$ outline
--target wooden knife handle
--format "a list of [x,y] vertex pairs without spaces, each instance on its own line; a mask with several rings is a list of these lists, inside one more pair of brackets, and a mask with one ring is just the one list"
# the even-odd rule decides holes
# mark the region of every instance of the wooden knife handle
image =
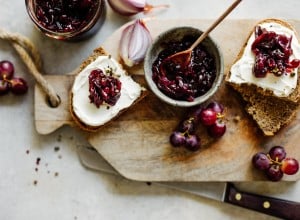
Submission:
[[300,203],[291,201],[264,196],[255,194],[238,191],[233,184],[229,183],[228,184],[224,197],[224,202],[239,206],[245,208],[257,211],[262,213],[281,218],[288,220],[295,220],[300,219]]

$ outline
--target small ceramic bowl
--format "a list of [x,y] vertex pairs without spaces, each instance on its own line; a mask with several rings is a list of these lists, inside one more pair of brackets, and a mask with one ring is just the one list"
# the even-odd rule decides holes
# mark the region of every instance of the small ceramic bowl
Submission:
[[205,47],[206,51],[215,59],[216,65],[216,77],[211,88],[204,94],[196,98],[192,101],[186,101],[176,100],[168,96],[161,91],[160,90],[155,83],[152,78],[152,66],[158,55],[164,48],[165,43],[177,41],[181,41],[185,35],[192,36],[190,35],[197,37],[204,33],[200,30],[192,27],[177,27],[162,33],[155,39],[153,43],[149,48],[146,54],[144,62],[144,66],[145,78],[147,83],[149,87],[156,96],[163,101],[171,105],[183,107],[189,107],[202,104],[214,95],[218,89],[220,85],[223,80],[224,71],[223,58],[221,51],[218,45],[208,36],[200,44]]

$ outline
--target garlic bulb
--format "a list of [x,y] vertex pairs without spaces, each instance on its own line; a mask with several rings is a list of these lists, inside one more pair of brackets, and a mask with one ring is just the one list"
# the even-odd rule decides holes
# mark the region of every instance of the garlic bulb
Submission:
[[150,45],[152,42],[152,38],[150,33],[145,24],[141,19],[137,19],[135,22],[127,26],[123,31],[121,37],[119,48],[119,54],[121,58],[126,65],[130,67],[141,62],[144,58],[147,50]]
[[122,15],[129,16],[134,15],[141,12],[147,12],[153,9],[153,8],[164,7],[168,7],[168,5],[165,5],[153,6],[147,3],[146,0],[108,0],[108,2],[112,9],[116,12]]

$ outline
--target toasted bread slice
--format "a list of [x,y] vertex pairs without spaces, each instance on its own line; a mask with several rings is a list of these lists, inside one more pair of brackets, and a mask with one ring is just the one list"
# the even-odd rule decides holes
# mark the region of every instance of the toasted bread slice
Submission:
[[270,97],[266,97],[262,99],[260,95],[256,95],[251,97],[251,101],[246,105],[246,109],[247,113],[251,116],[265,136],[273,136],[283,127],[290,123],[295,116],[296,115],[298,106],[282,100],[276,98]]
[[298,104],[280,99],[270,96],[266,96],[262,98],[261,94],[257,93],[253,90],[245,90],[245,92],[241,94],[242,98],[247,102],[245,109],[247,113],[251,116],[261,130],[265,136],[272,136],[276,134],[279,130],[290,122],[295,116],[298,108]]
[[[76,79],[78,77],[83,77],[78,75],[87,68],[89,70],[97,67],[92,67],[94,61],[95,61],[101,56],[105,57],[109,57],[109,59],[112,59],[106,52],[102,47],[95,49],[91,55],[80,65],[79,69],[74,81],[70,94],[70,112],[76,124],[82,129],[86,131],[93,132],[98,131],[102,127],[115,119],[128,109],[141,100],[145,97],[147,93],[146,89],[132,79],[125,71],[118,62],[118,67],[123,71],[127,78],[134,87],[139,89],[139,95],[132,100],[132,102],[129,106],[123,107],[114,108],[114,106],[110,106],[105,104],[100,106],[101,111],[104,112],[103,117],[110,117],[105,119],[105,122],[102,122],[96,125],[95,124],[91,124],[85,120],[79,115],[78,110],[78,104],[75,111],[74,104],[74,97],[75,95],[73,89],[75,85]],[[89,118],[91,118],[95,112],[95,117],[101,118],[101,114],[98,110],[94,105],[94,104],[90,102],[88,95],[81,98],[87,99],[83,101],[83,108],[92,108],[92,115],[89,115]],[[124,85],[122,81],[121,94],[120,99],[122,99],[122,94],[123,96],[122,89]],[[110,115],[111,114],[105,114],[110,111],[118,111]],[[89,93],[86,90],[85,93]],[[85,89],[89,90],[86,87]],[[83,76],[86,77],[88,76]]]
[[[237,83],[231,80],[231,70],[227,75],[225,80],[229,84],[236,90],[240,93],[244,93],[246,91],[251,91],[259,93],[264,96],[275,96],[286,101],[288,101],[294,103],[298,103],[300,100],[300,75],[299,73],[295,76],[297,81],[296,88],[287,96],[276,96],[272,90],[263,88],[252,83],[251,82]],[[279,24],[284,27],[287,28],[292,31],[295,35],[297,39],[292,39],[298,41],[299,37],[295,30],[290,24],[285,21],[277,19],[265,19],[256,24],[256,26],[266,23],[274,23]],[[255,28],[249,35],[244,46],[243,47],[240,51],[235,61],[234,60],[234,64],[238,62],[242,57],[244,53],[246,48],[250,45],[251,46],[253,42],[251,37],[254,33]],[[296,58],[300,59],[300,56]],[[254,55],[253,58],[254,60]]]
[[[300,82],[299,73],[297,76],[297,83],[296,87],[292,93],[286,97],[282,97],[274,95],[273,91],[262,88],[254,84],[248,83],[235,83],[230,80],[231,72],[229,72],[226,77],[226,83],[228,84],[235,90],[240,94],[247,104],[245,108],[246,112],[251,116],[265,136],[272,136],[276,134],[281,128],[290,123],[296,114],[299,105],[300,95]],[[277,23],[286,27],[293,31],[294,31],[293,27],[289,24],[287,22],[276,19],[267,19],[258,23],[257,25],[268,22]],[[238,62],[238,60],[243,56],[244,51],[248,44],[252,44],[253,43],[248,41],[253,33],[252,31],[248,38],[246,43],[239,53],[237,58],[234,63]]]

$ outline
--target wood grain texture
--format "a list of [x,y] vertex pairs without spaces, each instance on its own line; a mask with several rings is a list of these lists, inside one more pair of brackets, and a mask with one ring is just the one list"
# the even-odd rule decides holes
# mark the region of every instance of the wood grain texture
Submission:
[[[181,149],[173,149],[169,143],[169,136],[178,123],[187,113],[186,109],[171,106],[163,103],[151,93],[139,103],[103,128],[98,132],[89,135],[88,140],[105,159],[122,175],[130,179],[142,181],[249,181],[266,180],[262,173],[252,168],[251,159],[254,154],[259,151],[266,151],[274,145],[285,145],[288,154],[300,160],[300,150],[297,143],[300,134],[299,127],[300,114],[298,113],[297,118],[288,126],[283,129],[274,137],[264,137],[251,119],[245,112],[240,97],[223,83],[221,87],[213,99],[219,101],[227,107],[226,121],[227,125],[227,132],[223,137],[217,140],[210,139],[207,135],[205,129],[200,127],[197,132],[202,139],[204,147],[198,152],[194,153]],[[210,35],[220,46],[224,55],[225,74],[229,69],[257,20],[225,20]],[[61,97],[63,106],[59,109],[53,110],[40,102],[46,99],[40,94],[36,94],[36,122],[38,131],[46,133],[64,124],[72,124],[69,113],[65,111],[68,101],[68,96]],[[210,20],[157,20],[153,19],[146,22],[153,37],[170,28],[180,26],[192,26],[204,30],[214,21]],[[114,57],[118,59],[118,42],[124,26],[111,35],[103,45],[104,49]],[[143,70],[141,65],[127,70],[135,79],[146,86],[143,76]],[[65,88],[60,88],[61,85],[57,85],[59,91],[65,94],[70,86],[69,76],[61,77],[57,76],[53,83],[60,81]],[[292,181],[300,179],[300,172],[296,175],[284,177],[283,181]],[[300,32],[300,22],[294,21],[288,21]],[[36,93],[42,93],[37,88]],[[238,116],[239,121],[235,120]]]
[[73,125],[74,123],[69,112],[69,92],[74,79],[74,75],[49,75],[45,76],[46,80],[52,85],[57,94],[61,98],[61,103],[58,107],[54,108],[50,106],[48,101],[46,95],[38,85],[35,86],[34,100],[35,116],[35,122],[36,130],[41,134],[48,134],[56,130],[64,125]]

